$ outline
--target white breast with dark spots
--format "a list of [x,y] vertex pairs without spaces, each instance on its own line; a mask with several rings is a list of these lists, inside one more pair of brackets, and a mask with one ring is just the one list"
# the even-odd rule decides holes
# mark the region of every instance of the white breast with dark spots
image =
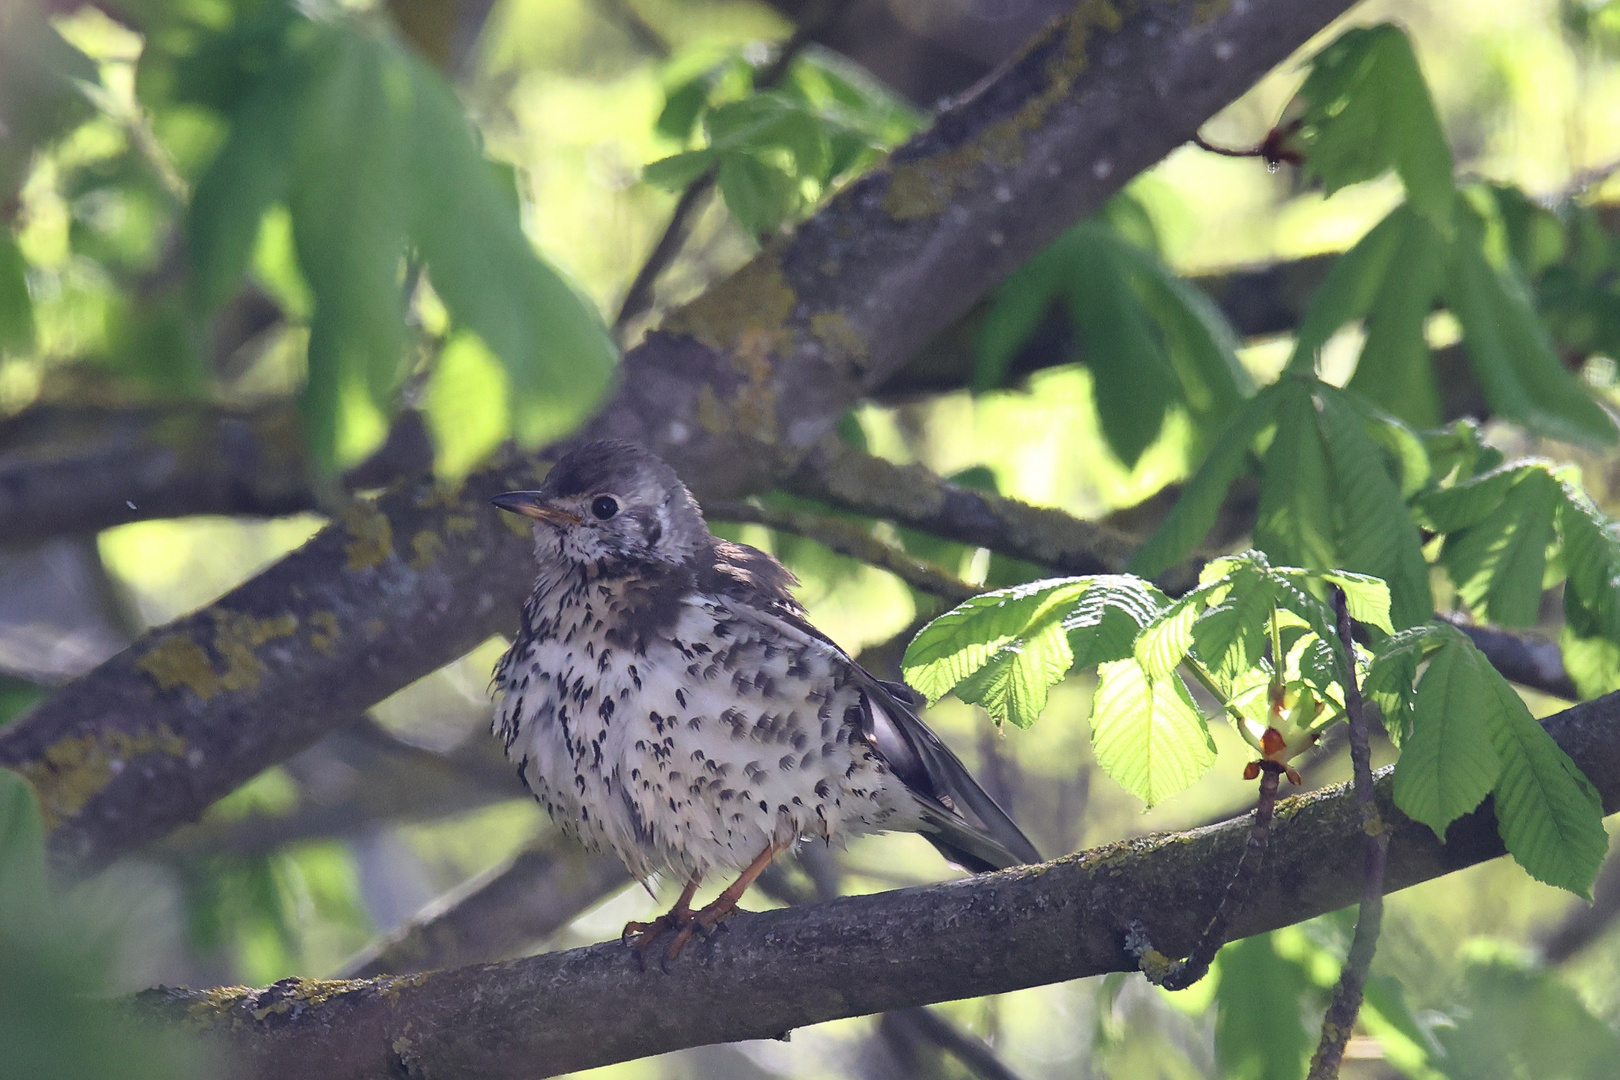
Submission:
[[618,616],[606,595],[579,594],[560,604],[556,632],[539,634],[504,677],[505,692],[497,723],[530,788],[560,824],[592,848],[616,852],[638,877],[667,868],[679,872],[744,867],[768,845],[805,837],[838,838],[915,825],[915,801],[859,736],[860,695],[847,660],[829,646],[761,613],[696,598],[683,606],[672,629],[635,646],[613,645],[606,632]]

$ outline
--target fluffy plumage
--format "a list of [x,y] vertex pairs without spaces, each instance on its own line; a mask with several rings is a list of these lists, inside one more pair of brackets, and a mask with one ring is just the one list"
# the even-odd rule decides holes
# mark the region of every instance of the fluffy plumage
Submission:
[[796,580],[774,557],[712,536],[694,499],[667,464],[632,443],[592,441],[562,457],[538,491],[503,495],[496,504],[534,518],[538,578],[523,611],[523,627],[495,673],[501,699],[494,726],[525,783],[563,828],[595,850],[615,852],[639,878],[672,869],[693,883],[710,869],[738,870],[750,881],[775,852],[807,837],[833,841],[879,831],[919,831],[961,866],[982,871],[1039,859],[1032,845],[914,712],[918,699],[907,687],[875,679],[809,623],[790,591]]

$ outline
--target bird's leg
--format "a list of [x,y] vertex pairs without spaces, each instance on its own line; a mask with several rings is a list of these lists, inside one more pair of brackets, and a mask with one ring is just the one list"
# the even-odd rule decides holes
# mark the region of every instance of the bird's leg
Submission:
[[679,930],[669,949],[666,960],[673,961],[696,931],[709,933],[724,919],[736,911],[738,903],[748,888],[780,852],[791,846],[791,842],[777,842],[766,847],[716,899],[694,914],[690,921]]
[[690,905],[703,877],[703,871],[695,871],[690,877],[675,904],[670,911],[649,922],[627,921],[621,935],[621,940],[636,949],[639,957],[644,957],[646,951],[654,941],[670,930],[680,931],[690,926],[696,916]]

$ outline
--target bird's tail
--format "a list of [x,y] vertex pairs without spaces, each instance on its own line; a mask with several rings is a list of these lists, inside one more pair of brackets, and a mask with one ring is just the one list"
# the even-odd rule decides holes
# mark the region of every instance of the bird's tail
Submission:
[[[919,799],[926,830],[922,835],[949,861],[973,873],[981,873],[1042,861],[1039,853],[1016,826],[1011,826],[1018,841],[1018,850],[945,808],[926,799]],[[1010,826],[1010,820],[1003,812],[1002,816]]]

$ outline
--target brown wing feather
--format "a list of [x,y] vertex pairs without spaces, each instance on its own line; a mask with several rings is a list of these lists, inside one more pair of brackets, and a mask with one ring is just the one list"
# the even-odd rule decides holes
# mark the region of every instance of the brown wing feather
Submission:
[[833,641],[807,620],[805,610],[789,590],[798,583],[796,577],[771,555],[744,544],[716,541],[712,562],[698,572],[698,588],[728,597],[765,612],[833,648],[851,667],[863,692],[863,736],[907,787],[941,812],[929,816],[940,833],[927,835],[950,859],[978,871],[1041,861],[1040,853],[993,798],[981,788],[958,758],[914,712],[924,699],[907,685],[878,680],[853,660]]

